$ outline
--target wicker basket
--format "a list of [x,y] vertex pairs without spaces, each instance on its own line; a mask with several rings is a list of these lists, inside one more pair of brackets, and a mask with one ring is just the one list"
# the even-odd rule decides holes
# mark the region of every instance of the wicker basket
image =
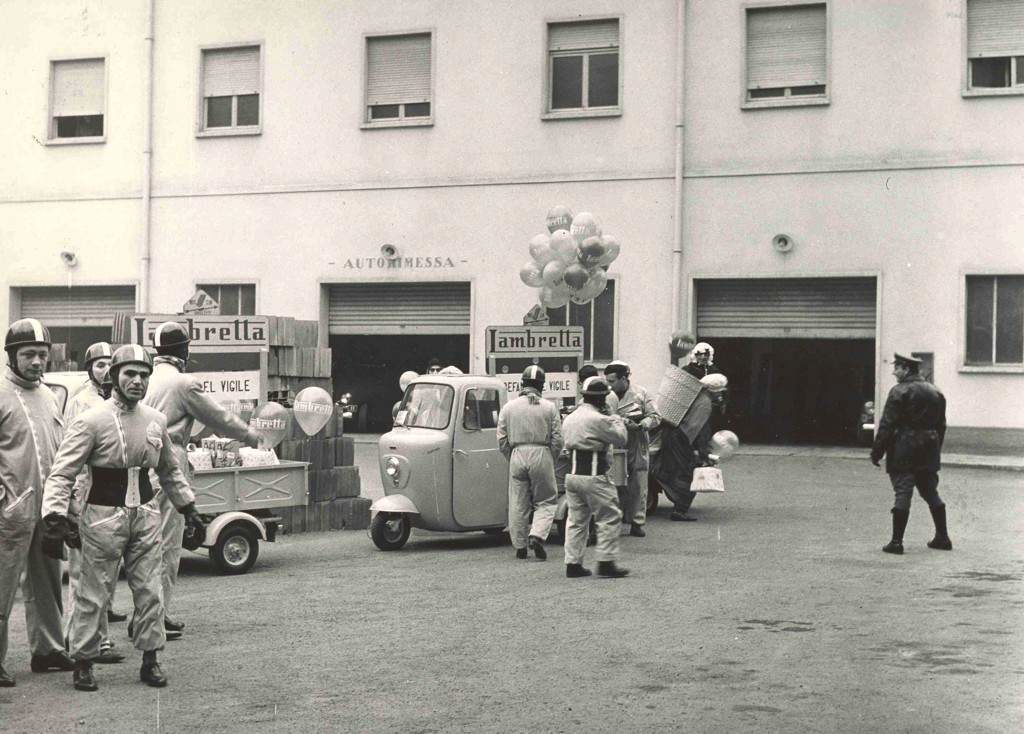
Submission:
[[659,387],[658,393],[655,401],[661,417],[674,425],[678,426],[704,387],[700,380],[674,365],[669,365],[666,369]]

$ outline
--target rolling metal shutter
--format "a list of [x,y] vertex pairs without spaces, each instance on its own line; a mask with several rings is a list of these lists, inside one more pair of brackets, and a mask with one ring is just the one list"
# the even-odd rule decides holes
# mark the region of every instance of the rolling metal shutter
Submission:
[[431,75],[431,38],[429,34],[377,37],[367,39],[367,102],[369,106],[396,104],[424,103],[430,101]]
[[115,312],[124,311],[135,312],[135,288],[131,286],[77,286],[73,287],[25,287],[20,289],[21,305],[21,316],[35,318],[48,326],[112,326]]
[[968,42],[968,56],[972,58],[1014,56],[1024,53],[1024,4],[1017,0],[968,0],[967,6]]
[[52,99],[52,117],[60,117],[102,115],[104,111],[105,71],[103,58],[53,62]]
[[330,286],[328,325],[330,334],[468,334],[470,330],[470,284],[466,282],[455,283],[442,282],[438,283],[365,283],[337,284]]
[[786,279],[713,279],[696,281],[697,338],[821,338],[844,339],[874,338],[876,322],[876,287],[874,278],[790,278]]
[[549,50],[556,51],[613,48],[619,46],[619,36],[618,19],[606,20],[564,23],[553,23],[549,25]]
[[764,89],[822,85],[826,83],[826,14],[824,5],[810,5],[747,9],[747,89]]
[[203,97],[213,97],[258,94],[260,90],[260,69],[259,46],[223,49],[203,50]]

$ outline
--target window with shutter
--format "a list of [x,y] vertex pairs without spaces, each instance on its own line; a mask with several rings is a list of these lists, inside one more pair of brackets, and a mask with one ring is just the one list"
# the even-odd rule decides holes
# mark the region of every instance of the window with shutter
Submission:
[[219,315],[255,315],[255,284],[247,283],[231,283],[229,284],[198,284],[196,288],[204,291],[220,305]]
[[620,114],[620,31],[618,18],[574,22],[548,23],[548,66],[546,102],[547,117],[588,116],[603,114]]
[[827,21],[826,6],[822,4],[748,8],[746,12],[746,106],[755,107],[785,104],[821,104],[827,102],[828,55]]
[[49,141],[72,140],[78,142],[96,142],[102,140],[104,133],[105,95],[105,59],[99,58],[55,61],[51,63],[51,105]]
[[402,124],[407,125],[430,124],[432,119],[432,82],[431,33],[410,34],[366,37],[366,106],[365,123],[370,126]]
[[1003,90],[995,93],[1024,93],[1024,3],[1019,0],[967,0],[967,89],[993,94],[992,90]]
[[201,85],[202,103],[200,134],[252,134],[260,132],[261,114],[261,47],[256,46],[204,49],[202,53]]

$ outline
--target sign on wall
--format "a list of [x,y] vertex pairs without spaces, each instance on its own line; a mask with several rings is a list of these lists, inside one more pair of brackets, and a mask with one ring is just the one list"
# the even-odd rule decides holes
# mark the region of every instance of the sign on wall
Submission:
[[568,326],[513,325],[509,326],[492,326],[487,328],[485,340],[487,347],[487,373],[503,380],[511,396],[517,394],[521,388],[520,379],[524,368],[534,364],[539,365],[546,373],[544,397],[554,399],[575,398],[577,394],[577,372],[583,361],[584,332],[582,327]]
[[269,348],[269,319],[265,316],[180,315],[144,314],[133,314],[130,324],[131,342],[148,347],[153,346],[153,333],[160,324],[169,321],[175,321],[185,327],[191,338],[190,351],[248,351],[261,348]]

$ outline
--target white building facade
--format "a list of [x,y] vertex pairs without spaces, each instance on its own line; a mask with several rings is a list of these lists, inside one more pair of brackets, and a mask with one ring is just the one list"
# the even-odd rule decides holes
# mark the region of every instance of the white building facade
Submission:
[[335,390],[378,394],[381,414],[397,397],[397,375],[435,356],[468,370],[484,371],[483,331],[490,325],[519,323],[537,297],[516,275],[549,206],[591,211],[624,244],[608,292],[591,306],[551,316],[587,327],[589,359],[626,359],[640,383],[656,389],[674,327],[686,328],[718,346],[718,361],[733,377],[733,409],[742,437],[770,441],[849,441],[862,401],[881,398],[892,383],[887,358],[897,349],[931,355],[935,380],[948,396],[950,424],[998,445],[1024,436],[1024,329],[1019,292],[1024,266],[1019,205],[1024,144],[1009,132],[1024,89],[1016,80],[1017,4],[994,0],[835,1],[817,4],[603,0],[505,3],[375,2],[327,3],[54,0],[44,3],[10,0],[2,4],[9,37],[0,52],[7,68],[0,185],[0,317],[39,316],[76,348],[100,336],[118,309],[175,313],[198,285],[211,292],[227,309],[320,320],[323,344],[335,350]]

